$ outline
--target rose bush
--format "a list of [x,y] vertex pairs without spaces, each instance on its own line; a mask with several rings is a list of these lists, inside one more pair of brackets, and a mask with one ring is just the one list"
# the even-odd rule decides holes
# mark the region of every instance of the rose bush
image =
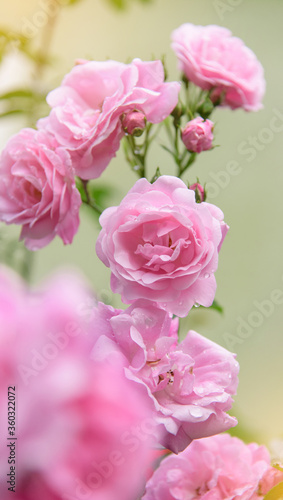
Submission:
[[253,52],[238,38],[233,36],[228,29],[214,25],[202,26],[185,23],[172,32],[172,47],[179,61],[179,67],[188,79],[201,88],[207,90],[213,90],[211,97],[214,100],[220,99],[222,104],[234,109],[241,107],[247,111],[258,111],[262,106],[262,100],[265,90],[264,69]]
[[239,368],[235,355],[195,332],[190,330],[185,339],[178,345],[178,320],[146,300],[139,300],[123,312],[99,303],[95,318],[97,340],[92,351],[92,357],[96,362],[117,360],[120,356],[126,375],[129,379],[137,382],[139,388],[142,385],[152,404],[154,422],[160,427],[162,444],[176,453],[180,452],[194,439],[216,434],[236,425],[237,420],[226,413],[232,406],[232,395],[236,394]]
[[96,247],[97,254],[104,264],[111,269],[111,285],[113,292],[121,293],[123,302],[130,303],[139,298],[145,298],[159,303],[161,307],[174,314],[184,318],[195,303],[210,307],[215,296],[216,284],[214,274],[218,264],[218,253],[228,228],[223,219],[223,214],[219,208],[206,202],[196,204],[195,195],[180,179],[169,176],[161,176],[152,185],[145,179],[138,180],[118,207],[111,207],[105,210],[100,218],[102,229],[97,240]]
[[80,61],[64,79],[60,87],[54,90],[48,95],[47,100],[52,109],[50,115],[38,121],[38,127],[43,128],[52,133],[60,145],[65,147],[71,155],[76,174],[84,179],[93,179],[99,177],[119,148],[121,138],[125,133],[122,124],[124,114],[133,111],[142,112],[145,118],[152,123],[158,123],[164,120],[171,112],[177,104],[180,84],[176,82],[164,83],[164,71],[161,61],[144,62],[136,58],[129,65],[113,61],[98,62],[94,61]]
[[223,434],[195,441],[185,450],[177,456],[166,457],[148,482],[143,500],[195,500],[196,498],[206,500],[260,500],[274,485],[283,480],[283,473],[271,467],[269,454],[267,449],[254,443],[246,445],[238,438]]
[[17,224],[22,225],[21,238],[29,250],[36,250],[46,246],[57,234],[67,244],[71,243],[79,227],[79,208],[81,204],[81,197],[75,185],[74,175],[69,155],[64,149],[59,147],[52,137],[43,132],[27,128],[11,138],[8,142],[0,157],[0,173],[1,177],[0,190],[0,219],[8,224]]

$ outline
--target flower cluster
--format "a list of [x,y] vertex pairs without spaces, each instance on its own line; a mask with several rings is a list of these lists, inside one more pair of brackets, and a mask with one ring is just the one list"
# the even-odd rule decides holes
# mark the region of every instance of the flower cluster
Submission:
[[176,453],[183,450],[193,439],[215,434],[224,431],[237,423],[236,419],[226,414],[232,403],[231,395],[235,394],[237,386],[238,364],[230,352],[193,331],[189,331],[185,339],[178,344],[178,320],[173,318],[167,313],[145,300],[139,300],[123,312],[101,304],[96,313],[97,334],[98,338],[92,352],[93,359],[100,361],[120,357],[127,377],[142,386],[152,405],[154,420],[162,431],[162,444]]
[[[111,287],[128,307],[121,311],[96,301],[77,277],[67,275],[50,283],[39,292],[28,290],[24,284],[0,269],[1,376],[0,399],[5,402],[7,381],[18,387],[21,412],[17,430],[22,443],[17,458],[19,466],[16,500],[74,500],[114,500],[118,497],[129,500],[143,496],[144,500],[193,500],[197,497],[206,500],[254,500],[261,497],[283,478],[283,474],[272,468],[267,450],[254,444],[246,445],[236,438],[218,434],[236,425],[237,420],[228,414],[237,390],[239,366],[234,354],[192,330],[179,341],[179,319],[188,315],[194,306],[214,307],[219,252],[229,228],[220,209],[206,201],[205,187],[200,182],[186,183],[180,178],[202,152],[213,149],[214,123],[209,119],[217,105],[254,111],[260,109],[265,87],[262,67],[251,50],[224,28],[184,24],[172,33],[173,46],[182,72],[182,83],[166,81],[163,63],[159,61],[144,62],[137,58],[127,65],[111,60],[102,62],[79,60],[60,86],[48,94],[47,101],[51,108],[50,115],[39,120],[36,130],[26,128],[10,139],[0,158],[0,220],[22,225],[21,238],[29,249],[36,250],[46,245],[57,235],[68,245],[79,228],[79,209],[82,201],[101,214],[88,182],[99,178],[124,141],[125,159],[140,178],[119,204],[105,209],[100,216],[101,231],[96,243],[97,256],[111,270]],[[159,167],[151,180],[147,176],[147,152],[159,129],[154,124],[164,125],[169,141],[162,146],[174,159],[178,176],[162,175]],[[152,446],[165,447],[177,455],[165,458],[145,487],[147,469],[157,452]],[[5,483],[0,481],[1,498],[6,499]],[[5,452],[0,448],[0,464],[5,461]]]
[[[0,187],[0,219],[9,224],[13,223],[22,225],[21,237],[30,250],[36,250],[48,244],[56,235],[60,236],[65,244],[71,243],[79,225],[79,209],[81,202],[80,194],[75,185],[75,175],[84,180],[99,177],[119,148],[121,138],[127,133],[133,133],[137,127],[142,128],[141,119],[150,123],[159,123],[167,117],[177,104],[180,84],[176,82],[165,83],[163,67],[161,61],[144,62],[136,58],[132,63],[127,65],[113,61],[102,62],[88,61],[80,61],[64,79],[61,86],[50,93],[46,99],[52,108],[50,115],[38,122],[38,131],[24,129],[9,141],[0,158],[0,171],[3,181]],[[132,115],[138,110],[139,121]]]
[[[154,444],[151,421],[151,412],[146,399],[124,376],[118,364],[94,363],[89,356],[95,329],[92,311],[95,300],[90,294],[85,284],[74,275],[59,275],[40,290],[31,291],[15,276],[0,268],[0,320],[1,324],[0,341],[0,399],[2,408],[7,406],[7,386],[16,386],[16,401],[17,409],[16,428],[17,444],[16,450],[17,470],[15,499],[20,500],[42,499],[47,500],[68,499],[115,500],[117,491],[125,500],[131,500],[143,486],[143,476],[151,459],[150,447]],[[2,472],[7,469],[7,444],[3,438],[0,449],[0,464]],[[3,474],[0,481],[0,495],[2,500],[9,500],[11,493],[7,488],[7,477]],[[0,418],[1,429],[7,429],[7,414],[3,411]],[[142,439],[135,438],[135,429],[139,429]]]
[[283,480],[283,473],[270,466],[270,457],[267,449],[254,443],[246,445],[238,438],[223,434],[195,441],[184,451],[177,456],[170,456],[164,459],[160,466],[148,482],[143,500],[178,500],[182,499],[191,500],[198,498],[205,500],[231,500],[235,499],[244,500],[260,500],[274,485]]

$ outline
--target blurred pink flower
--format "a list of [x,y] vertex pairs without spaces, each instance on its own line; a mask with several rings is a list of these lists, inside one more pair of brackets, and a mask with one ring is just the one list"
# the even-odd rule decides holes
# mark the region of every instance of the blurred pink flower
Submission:
[[[16,386],[16,492],[12,495],[17,500],[115,500],[119,497],[128,500],[138,497],[144,485],[143,481],[151,456],[152,433],[151,416],[146,400],[135,385],[126,379],[118,364],[95,363],[89,358],[95,327],[89,308],[91,297],[84,284],[78,278],[71,276],[59,276],[37,292],[28,290],[17,278],[1,268],[0,273],[0,403],[2,408],[8,408],[8,386]],[[10,500],[6,475],[9,471],[7,441],[3,438],[0,448],[0,466],[3,473],[0,482],[0,500]],[[1,429],[8,431],[7,410],[0,415]]]
[[184,144],[188,150],[193,152],[200,153],[203,151],[210,150],[212,147],[213,135],[212,130],[213,132],[214,123],[208,119],[204,120],[202,117],[198,117],[188,122],[182,131],[182,140]]
[[105,210],[99,219],[102,227],[96,245],[97,255],[107,267],[111,269],[111,287],[113,292],[121,293],[123,302],[130,303],[139,298],[144,298],[157,302],[164,309],[181,317],[186,316],[190,309],[197,303],[208,307],[212,304],[216,289],[215,273],[218,263],[218,253],[228,229],[223,220],[223,214],[219,208],[209,203],[195,203],[195,193],[186,186],[182,180],[172,176],[161,176],[152,184],[145,179],[140,179],[127,194],[118,207],[111,207]]
[[79,209],[81,202],[81,197],[76,187],[70,158],[68,154],[63,148],[59,148],[53,138],[44,132],[39,132],[32,129],[24,129],[9,140],[0,158],[0,173],[1,177],[0,192],[0,219],[8,224],[17,224],[22,225],[21,237],[29,250],[36,250],[43,247],[53,240],[56,235],[60,236],[65,244],[71,243],[79,225]]
[[267,449],[254,443],[246,445],[238,438],[223,434],[195,441],[184,451],[177,456],[170,456],[164,459],[147,484],[146,492],[141,500],[195,500],[196,498],[206,500],[260,500],[274,485],[283,480],[283,473],[275,470],[270,464],[270,457]]
[[60,87],[52,91],[48,96],[47,100],[52,109],[49,117],[41,119],[38,124],[39,128],[44,128],[53,134],[58,142],[66,148],[71,155],[76,174],[84,179],[93,179],[99,177],[119,149],[120,141],[124,133],[121,121],[124,113],[132,111],[139,111],[143,113],[148,121],[152,123],[158,123],[164,120],[171,112],[177,104],[180,84],[176,82],[164,83],[164,71],[161,61],[144,62],[139,59],[134,59],[131,64],[125,64],[109,60],[104,62],[88,61],[80,61],[64,79]]
[[176,54],[179,61],[179,67],[188,79],[201,88],[207,90],[214,89],[211,99],[216,100],[223,94],[223,99],[220,103],[235,109],[241,107],[247,111],[256,111],[262,107],[262,100],[265,90],[264,70],[254,53],[244,45],[243,41],[233,36],[228,29],[213,25],[201,26],[185,23],[172,32],[172,47]]
[[97,362],[107,360],[121,359],[127,377],[143,386],[151,401],[155,422],[160,426],[162,434],[161,443],[176,453],[183,450],[192,440],[222,432],[235,425],[238,421],[226,413],[232,406],[232,395],[236,394],[239,366],[233,354],[220,346],[193,331],[189,331],[185,339],[178,345],[178,320],[173,318],[167,313],[145,300],[139,300],[123,312],[99,303],[95,318],[97,339],[92,352],[93,359]]

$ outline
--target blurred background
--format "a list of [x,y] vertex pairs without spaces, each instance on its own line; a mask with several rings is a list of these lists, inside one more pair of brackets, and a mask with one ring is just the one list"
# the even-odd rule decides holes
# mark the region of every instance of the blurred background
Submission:
[[[4,146],[10,136],[48,113],[44,100],[45,94],[60,83],[64,74],[70,70],[77,58],[104,60],[108,58],[127,63],[135,57],[147,60],[165,55],[170,81],[180,78],[174,53],[170,48],[170,33],[184,22],[204,25],[215,24],[227,27],[253,50],[264,67],[267,86],[263,110],[256,113],[218,109],[212,116],[215,126],[215,144],[221,146],[202,154],[196,163],[184,176],[184,181],[207,183],[208,201],[219,206],[223,211],[230,230],[220,253],[219,269],[216,274],[218,286],[216,299],[224,308],[223,316],[213,310],[195,309],[181,325],[182,333],[192,328],[236,353],[241,366],[239,390],[231,414],[236,415],[240,423],[232,432],[248,441],[254,440],[271,446],[283,461],[283,400],[282,391],[283,369],[283,224],[283,206],[281,196],[283,185],[283,106],[282,87],[283,81],[282,54],[283,34],[282,29],[283,3],[279,0],[130,0],[12,0],[8,2],[1,1],[0,46],[0,148]],[[95,244],[99,229],[98,220],[83,206],[80,229],[71,246],[64,247],[58,237],[47,247],[33,255],[16,243],[20,228],[0,225],[0,259],[17,269],[36,285],[57,268],[67,266],[81,269],[96,291],[100,299],[116,307],[122,306],[119,297],[112,294],[109,284],[109,271],[96,257]],[[136,180],[135,173],[126,165],[121,150],[96,183],[98,189],[106,190],[105,206],[118,204]],[[158,165],[163,174],[176,174],[173,161],[157,143],[151,150],[150,167],[153,174]],[[235,167],[231,176],[231,161]]]

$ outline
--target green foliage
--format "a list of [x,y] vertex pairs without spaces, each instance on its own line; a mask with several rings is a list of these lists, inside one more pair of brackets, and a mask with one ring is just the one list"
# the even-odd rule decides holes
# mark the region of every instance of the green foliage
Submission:
[[222,315],[224,312],[224,310],[222,306],[221,306],[215,299],[210,307],[200,306],[199,307],[199,308],[210,309],[214,310],[220,314]]
[[38,64],[45,64],[48,62],[42,55],[39,51],[35,51],[32,47],[32,41],[24,36],[20,33],[7,29],[3,27],[0,27],[0,63],[4,56],[12,50],[16,49],[21,52],[30,59],[34,62]]
[[281,482],[274,487],[265,495],[263,500],[283,500],[283,482]]
[[[124,9],[129,6],[130,1],[128,0],[107,0],[109,4],[116,8],[120,10]],[[142,3],[147,4],[151,2],[153,0],[138,0]]]
[[82,202],[91,208],[96,216],[101,214],[102,212],[108,205],[107,201],[111,199],[111,195],[113,194],[113,188],[107,185],[99,184],[95,181],[85,181],[77,177],[76,180],[76,186],[81,196]]
[[78,3],[82,0],[69,0],[67,4],[65,5],[70,6]]
[[31,273],[32,267],[33,253],[26,248],[23,243],[18,241],[18,239],[10,236],[8,231],[5,227],[0,227],[0,262],[7,265],[12,268],[20,274],[25,280],[29,281]]
[[26,88],[24,89],[17,89],[0,95],[0,119],[14,114],[24,114],[28,116],[31,125],[35,124],[38,118],[48,113],[48,107],[45,100],[46,95],[35,91],[31,89]]

